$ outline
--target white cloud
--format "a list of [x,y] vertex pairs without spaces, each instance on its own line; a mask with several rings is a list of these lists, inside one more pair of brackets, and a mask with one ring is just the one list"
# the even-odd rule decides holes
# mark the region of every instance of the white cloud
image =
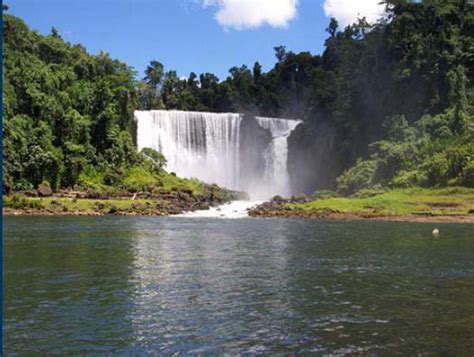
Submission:
[[383,15],[385,5],[380,4],[381,0],[325,0],[323,6],[324,11],[326,16],[336,18],[336,19],[342,27],[355,23],[358,18],[366,17],[366,19],[369,23],[373,23]]
[[214,6],[218,7],[215,17],[219,24],[226,28],[232,28],[238,30],[257,28],[265,24],[275,27],[286,28],[290,21],[296,17],[297,12],[298,0],[203,0],[203,7]]

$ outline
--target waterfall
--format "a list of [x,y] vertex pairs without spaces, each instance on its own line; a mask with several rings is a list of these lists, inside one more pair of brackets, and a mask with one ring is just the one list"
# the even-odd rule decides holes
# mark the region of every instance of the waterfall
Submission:
[[244,172],[240,165],[248,158],[242,156],[241,135],[242,115],[234,113],[220,113],[192,112],[172,110],[152,110],[150,111],[135,111],[135,119],[137,123],[137,142],[138,150],[149,147],[160,151],[167,159],[167,171],[174,172],[179,176],[190,178],[194,177],[208,183],[214,183],[227,188],[245,191],[253,198],[268,198],[276,194],[285,195],[290,194],[287,166],[287,137],[300,121],[275,118],[255,117],[255,119],[260,127],[269,131],[272,137],[270,142],[261,155],[265,165],[256,172]]
[[167,160],[167,170],[183,177],[195,177],[205,182],[214,183],[229,188],[238,188],[240,175],[239,164],[239,139],[241,118],[239,114],[193,112],[155,110],[151,111],[136,111],[135,116],[137,123],[137,145],[139,151],[146,146],[160,151]]
[[289,176],[287,168],[288,148],[288,137],[290,134],[301,121],[295,120],[290,120],[277,118],[255,117],[260,126],[270,131],[272,136],[272,140],[263,153],[265,165],[264,170],[264,178],[267,183],[271,185],[272,189],[279,194],[283,196],[287,196],[291,194],[289,182]]

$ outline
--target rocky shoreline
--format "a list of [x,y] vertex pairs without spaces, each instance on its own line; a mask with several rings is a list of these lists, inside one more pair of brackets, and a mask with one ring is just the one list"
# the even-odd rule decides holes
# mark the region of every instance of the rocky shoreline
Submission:
[[68,216],[72,215],[83,216],[102,216],[106,215],[129,216],[148,215],[159,216],[174,215],[189,211],[204,210],[235,200],[249,199],[246,193],[223,189],[216,186],[208,186],[203,194],[194,194],[190,189],[177,189],[161,192],[152,192],[122,193],[104,197],[90,191],[77,191],[67,190],[49,191],[40,187],[37,191],[19,192],[3,197],[3,215],[37,215],[48,216],[57,215]]
[[[197,195],[188,189],[174,189],[170,191],[156,192],[143,192],[131,193],[127,192],[104,197],[89,191],[60,190],[53,192],[41,187],[34,191],[20,192],[3,197],[3,215],[76,216],[103,216],[107,215],[124,216],[163,216],[174,215],[199,210],[206,210],[234,200],[249,200],[246,193],[223,189],[217,186],[208,186],[204,192]],[[265,218],[282,218],[336,220],[367,220],[409,222],[431,222],[464,223],[474,224],[474,200],[472,206],[462,214],[451,210],[444,214],[434,211],[411,211],[407,213],[402,213],[391,210],[382,210],[372,207],[363,206],[363,211],[352,209],[338,210],[322,199],[324,204],[317,208],[308,208],[314,201],[304,195],[299,195],[287,199],[277,196],[247,211],[250,217]],[[440,205],[454,209],[459,205],[453,202],[447,203],[435,203],[430,204],[438,209]]]

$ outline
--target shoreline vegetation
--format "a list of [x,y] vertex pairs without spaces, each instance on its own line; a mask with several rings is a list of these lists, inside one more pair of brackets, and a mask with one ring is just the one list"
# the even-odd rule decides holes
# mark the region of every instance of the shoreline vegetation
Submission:
[[157,216],[181,214],[182,212],[208,209],[233,200],[248,199],[248,195],[242,192],[227,190],[214,185],[201,184],[195,190],[184,187],[173,187],[169,189],[159,189],[152,192],[128,192],[118,191],[111,194],[99,194],[93,191],[58,190],[54,192],[47,187],[41,186],[36,190],[27,191],[3,196],[3,215],[66,215],[89,216],[114,215],[150,215]]
[[[249,210],[249,217],[266,218],[285,218],[343,220],[372,220],[422,222],[474,223],[474,189],[459,187],[437,189],[410,188],[385,191],[363,190],[350,197],[342,197],[331,191],[317,191],[313,196],[299,195],[286,199],[278,196]],[[236,199],[249,199],[244,193],[226,190],[213,185],[206,187],[206,192],[195,194],[192,190],[175,188],[170,191],[129,193],[120,196],[100,197],[93,192],[60,190],[47,196],[32,192],[23,192],[3,197],[3,215],[62,215],[95,216],[111,215],[124,216],[160,216],[180,214],[187,211],[204,210]]]
[[286,199],[276,196],[270,201],[264,203],[248,211],[251,217],[268,217],[314,219],[355,220],[371,220],[425,222],[474,223],[474,189],[462,187],[450,187],[452,188],[434,189],[413,188],[384,191],[370,190],[362,190],[350,197],[337,196],[333,191],[318,191],[310,198],[303,195]]

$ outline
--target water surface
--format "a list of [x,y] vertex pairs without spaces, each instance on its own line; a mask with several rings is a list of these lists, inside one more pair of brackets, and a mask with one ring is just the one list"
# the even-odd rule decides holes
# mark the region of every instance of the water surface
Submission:
[[474,225],[436,224],[442,233],[438,240],[431,236],[433,224],[382,222],[351,222],[263,219],[227,219],[160,217],[5,217],[4,222],[4,321],[5,355],[138,354],[152,352],[166,355],[178,352],[185,354],[223,354],[313,353],[339,355],[347,354],[432,355],[472,356],[474,352]]

